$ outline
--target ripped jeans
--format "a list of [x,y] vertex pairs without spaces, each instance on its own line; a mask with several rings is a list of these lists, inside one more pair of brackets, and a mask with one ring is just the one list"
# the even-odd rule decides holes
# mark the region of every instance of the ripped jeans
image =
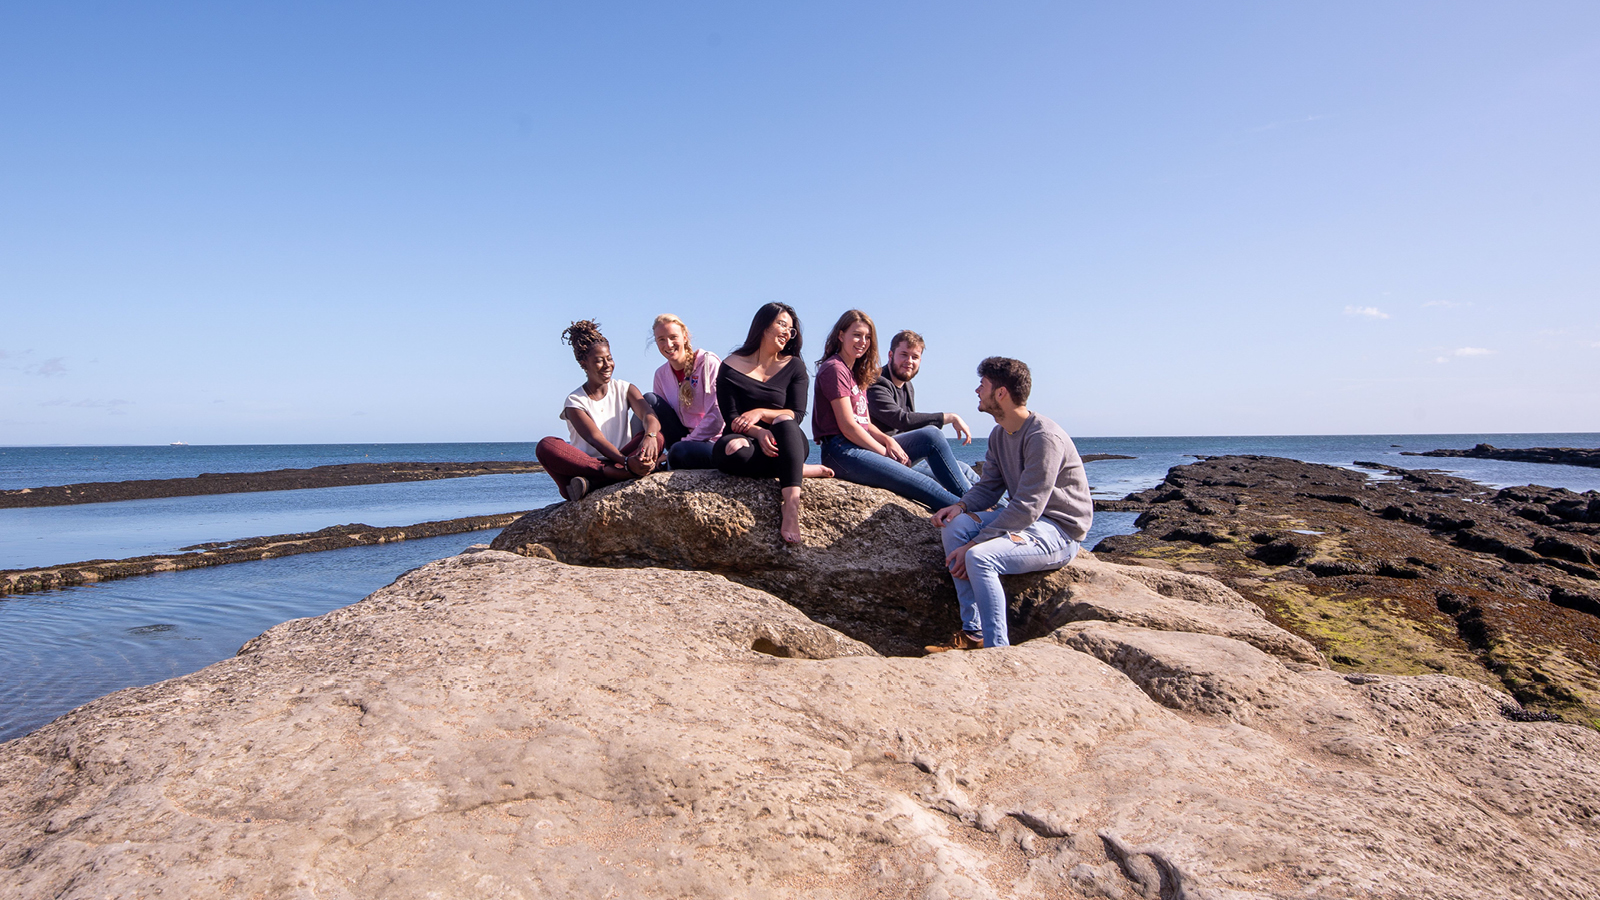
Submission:
[[[1001,574],[1013,574],[1058,568],[1070,562],[1077,554],[1080,544],[1066,535],[1052,520],[1040,519],[1022,531],[985,541],[969,549],[966,555],[967,578],[954,578],[963,629],[970,633],[982,633],[985,647],[1009,646],[1006,599],[1000,580]],[[975,537],[1001,510],[977,513],[977,522],[971,514],[963,514],[942,529],[944,547],[947,554]]]

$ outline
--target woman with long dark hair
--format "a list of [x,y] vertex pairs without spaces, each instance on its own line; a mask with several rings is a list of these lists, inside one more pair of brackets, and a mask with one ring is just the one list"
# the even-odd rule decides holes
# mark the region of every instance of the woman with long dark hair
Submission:
[[[849,310],[841,316],[829,335],[817,373],[813,435],[822,448],[822,461],[844,480],[886,489],[936,510],[954,504],[970,486],[959,471],[953,454],[942,433],[917,431],[899,437],[916,445],[903,447],[895,437],[887,435],[869,420],[867,389],[878,380],[879,373],[877,333],[872,319],[861,310]],[[933,478],[910,467],[914,459],[927,458]]]
[[[561,416],[567,423],[570,442],[553,436],[543,438],[536,446],[536,457],[557,484],[562,496],[570,501],[581,500],[590,489],[649,474],[654,470],[664,447],[660,423],[636,385],[612,377],[615,366],[608,343],[595,321],[584,320],[576,322],[562,332],[562,340],[571,345],[576,359],[586,374],[586,381],[566,397]],[[630,410],[643,422],[643,430],[633,435]]]
[[806,413],[810,382],[801,353],[802,341],[800,321],[790,305],[774,302],[762,306],[754,317],[744,344],[724,360],[718,375],[717,392],[718,406],[725,422],[724,433],[715,446],[713,454],[718,468],[725,473],[748,477],[779,478],[782,499],[780,533],[783,540],[792,544],[804,541],[800,523],[801,482],[804,477],[832,477],[832,471],[824,466],[805,464],[809,449],[800,425]]

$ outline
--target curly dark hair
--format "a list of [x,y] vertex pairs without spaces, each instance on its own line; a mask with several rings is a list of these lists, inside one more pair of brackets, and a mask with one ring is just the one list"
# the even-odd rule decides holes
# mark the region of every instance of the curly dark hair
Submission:
[[1005,388],[1013,402],[1018,405],[1025,405],[1031,390],[1031,376],[1028,366],[1019,360],[996,356],[992,356],[981,361],[977,368],[977,374],[982,378],[987,378],[993,386]]
[[562,331],[562,341],[571,345],[576,360],[581,364],[590,350],[597,345],[610,343],[600,331],[599,323],[592,320],[578,320]]

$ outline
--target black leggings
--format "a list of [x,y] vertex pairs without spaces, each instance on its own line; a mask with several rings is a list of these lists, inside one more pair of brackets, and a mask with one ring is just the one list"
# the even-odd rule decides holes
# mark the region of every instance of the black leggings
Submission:
[[[781,487],[799,487],[803,479],[803,469],[810,449],[800,425],[793,418],[766,426],[774,434],[779,452],[776,457],[769,457],[757,446],[753,438],[737,434],[726,434],[717,441],[714,451],[716,467],[724,473],[745,477],[766,478],[778,477]],[[726,452],[726,445],[737,438],[749,441],[746,446],[730,454]]]

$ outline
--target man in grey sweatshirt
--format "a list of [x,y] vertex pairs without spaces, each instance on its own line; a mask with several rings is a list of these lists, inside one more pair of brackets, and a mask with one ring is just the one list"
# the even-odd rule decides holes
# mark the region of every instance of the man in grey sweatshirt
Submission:
[[[947,565],[955,581],[963,627],[948,645],[926,647],[929,653],[1009,645],[1007,605],[999,575],[1058,568],[1073,560],[1093,521],[1093,504],[1081,457],[1069,436],[1054,422],[1027,409],[1032,376],[1024,362],[992,356],[979,364],[978,410],[992,415],[997,423],[989,437],[982,477],[957,503],[937,511],[930,520],[942,530]],[[1001,509],[991,509],[1003,494],[1009,494],[1009,504]]]

